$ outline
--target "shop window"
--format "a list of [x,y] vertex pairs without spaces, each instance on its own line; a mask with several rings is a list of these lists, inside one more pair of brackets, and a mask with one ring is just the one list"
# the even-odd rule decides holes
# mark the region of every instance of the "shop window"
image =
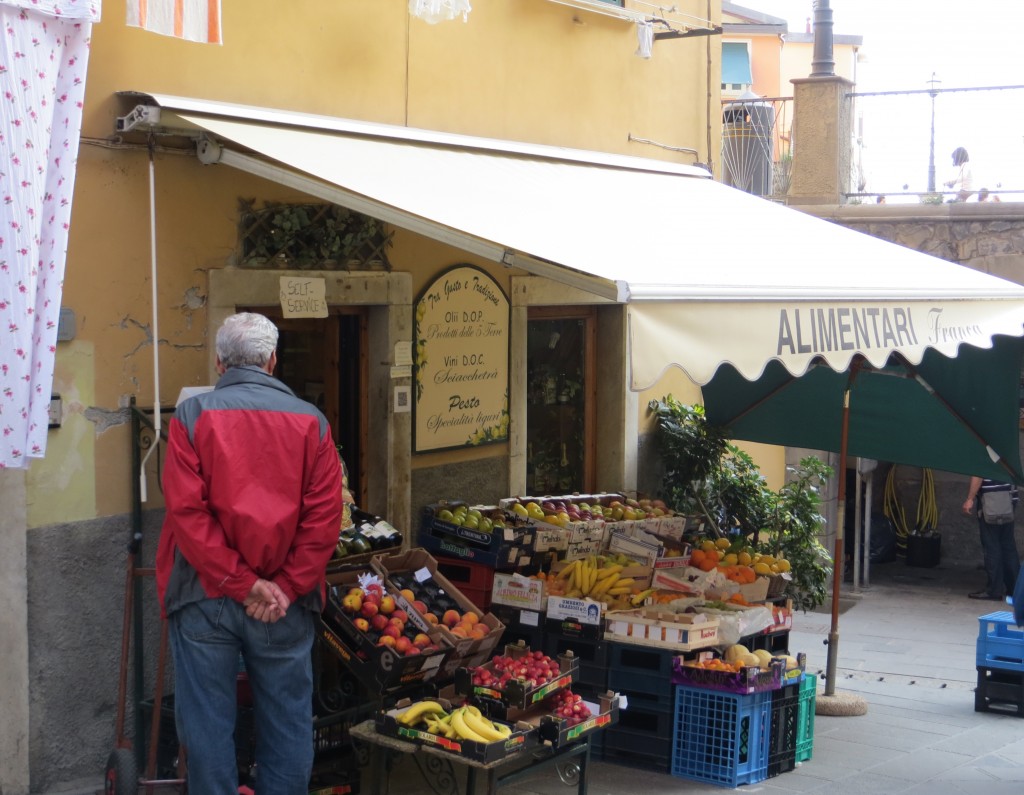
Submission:
[[595,487],[594,448],[594,383],[595,314],[588,307],[573,311],[532,309],[530,313],[527,334],[527,491],[532,494],[549,494],[593,491]]

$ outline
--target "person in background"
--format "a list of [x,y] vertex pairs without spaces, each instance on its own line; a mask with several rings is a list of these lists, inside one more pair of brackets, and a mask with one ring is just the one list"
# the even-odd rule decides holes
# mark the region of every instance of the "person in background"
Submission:
[[1001,200],[998,195],[991,193],[988,188],[982,187],[978,192],[978,203],[995,202],[1000,202]]
[[1006,594],[1013,594],[1020,568],[1020,560],[1015,539],[1015,525],[1012,515],[1009,522],[994,524],[985,519],[981,504],[986,493],[1008,491],[1011,495],[1014,510],[1019,500],[1016,486],[978,477],[971,477],[968,496],[963,505],[964,514],[971,515],[973,511],[977,515],[987,583],[984,590],[967,594],[972,599],[1002,600]]
[[186,749],[188,789],[198,795],[238,795],[238,776],[233,735],[237,710],[236,684],[240,654],[253,691],[256,744],[257,791],[271,795],[307,795],[313,760],[312,671],[311,656],[315,613],[323,609],[325,568],[337,542],[342,514],[342,481],[339,457],[325,416],[271,375],[276,365],[277,327],[263,315],[242,312],[226,319],[216,335],[216,367],[221,376],[214,390],[182,401],[170,423],[163,478],[166,512],[156,560],[158,596],[167,619],[175,672],[175,714],[179,740]]
[[948,188],[956,188],[958,191],[956,197],[951,201],[958,202],[966,202],[973,193],[973,176],[967,150],[963,147],[957,147],[952,153],[952,161],[957,170],[954,178],[944,184]]

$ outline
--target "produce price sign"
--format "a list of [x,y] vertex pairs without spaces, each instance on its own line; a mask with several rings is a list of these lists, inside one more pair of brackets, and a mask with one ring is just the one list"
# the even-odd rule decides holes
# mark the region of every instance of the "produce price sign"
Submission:
[[509,303],[501,287],[485,272],[473,266],[461,265],[444,272],[424,290],[416,305],[414,335],[415,395],[414,450],[418,452],[474,446],[507,440],[509,423],[508,398]]

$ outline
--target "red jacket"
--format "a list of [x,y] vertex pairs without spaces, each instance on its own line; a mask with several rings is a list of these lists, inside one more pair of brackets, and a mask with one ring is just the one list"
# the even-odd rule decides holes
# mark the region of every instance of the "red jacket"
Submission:
[[192,602],[224,595],[242,603],[258,577],[275,582],[289,598],[317,611],[322,608],[325,567],[338,540],[342,509],[341,469],[328,422],[314,406],[296,397],[285,385],[257,367],[230,367],[212,391],[182,402],[170,423],[163,477],[166,512],[156,560],[158,593],[164,615]]

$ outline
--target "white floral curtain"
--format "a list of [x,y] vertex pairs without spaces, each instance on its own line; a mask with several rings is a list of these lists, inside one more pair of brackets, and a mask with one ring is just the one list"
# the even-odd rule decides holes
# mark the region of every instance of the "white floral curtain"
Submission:
[[44,456],[62,290],[92,24],[100,20],[101,0],[0,0],[0,22],[4,28],[0,49],[0,467],[27,467],[30,459]]

